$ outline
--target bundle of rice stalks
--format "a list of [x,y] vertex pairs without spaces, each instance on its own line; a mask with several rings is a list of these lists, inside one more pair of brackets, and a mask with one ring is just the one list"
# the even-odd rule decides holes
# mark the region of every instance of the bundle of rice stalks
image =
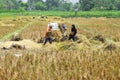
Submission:
[[25,49],[25,45],[21,44],[22,43],[11,42],[8,42],[4,43],[2,46],[1,44],[1,49],[5,50],[14,49],[21,49],[19,50]]
[[54,17],[54,19],[60,20],[62,18],[60,17]]
[[101,45],[102,43],[102,42],[95,40],[90,40],[90,43],[96,45]]
[[41,18],[49,18],[46,16],[41,16]]
[[10,48],[21,49],[25,49],[25,45],[16,44],[12,44]]
[[90,47],[90,43],[89,45],[85,43],[80,43],[82,44],[77,44],[78,48],[78,50],[86,50],[90,49],[91,45]]
[[[101,42],[101,43],[98,42],[97,44],[93,44],[93,46],[91,46],[97,50],[108,51],[114,51],[120,49],[120,45],[119,42],[115,42],[111,40],[106,40],[106,42],[104,43]],[[92,41],[93,41],[93,40],[92,39]]]
[[13,19],[12,21],[17,21],[17,19]]
[[23,40],[15,42],[17,41],[7,41],[0,45],[0,48],[5,49],[39,49],[43,46],[40,44],[34,42],[34,41],[27,39],[25,39]]
[[57,51],[62,50],[71,50],[69,51],[73,50],[77,50],[78,51],[83,50],[87,50],[91,47],[89,46],[88,45],[84,43],[78,44],[74,42],[62,42],[57,44],[56,45],[56,50],[59,50]]
[[62,42],[56,45],[57,46],[57,50],[77,50],[78,48],[77,43],[72,42],[74,43],[72,43]]
[[77,43],[84,43],[89,44],[90,43],[86,36],[82,35],[78,35],[77,38]]
[[104,47],[104,51],[105,50],[113,51],[117,49],[117,44],[114,43],[116,42],[106,42],[103,47]]
[[52,34],[53,40],[54,41],[58,42],[61,41],[62,37],[62,32],[61,34],[60,30],[54,30]]
[[18,41],[22,40],[22,39],[19,33],[14,33],[16,34],[12,35],[11,41]]
[[35,19],[37,17],[33,16],[32,19]]
[[44,38],[42,37],[36,39],[34,38],[33,40],[38,43],[43,43]]
[[108,44],[107,46],[106,44],[105,50],[110,50],[110,51],[118,49],[116,48],[118,47],[114,44]]
[[93,40],[97,40],[102,42],[103,44],[106,40],[105,37],[102,35],[99,34],[95,36],[94,35]]

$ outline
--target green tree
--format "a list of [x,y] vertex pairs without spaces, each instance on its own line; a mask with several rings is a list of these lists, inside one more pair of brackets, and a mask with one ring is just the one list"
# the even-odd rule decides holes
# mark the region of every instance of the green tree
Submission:
[[5,1],[0,0],[0,10],[6,9],[6,6]]
[[94,0],[79,0],[79,2],[81,6],[80,5],[81,8],[80,9],[84,11],[86,11],[91,10],[94,6]]
[[7,0],[5,3],[7,7],[8,10],[11,10],[12,9],[14,5],[13,4],[10,0]]
[[45,1],[47,8],[47,10],[55,10],[59,7],[60,1],[61,0],[46,0],[46,3]]
[[36,10],[46,10],[46,5],[42,2],[38,2],[34,4]]
[[19,1],[19,8],[23,10],[28,10],[28,6],[29,8],[28,3],[25,3],[21,1]]
[[120,10],[120,0],[116,0],[115,3],[116,9],[119,10]]
[[115,4],[115,0],[95,0],[95,4],[94,9],[99,10],[112,10],[116,9]]
[[43,1],[44,0],[28,0],[28,9],[31,10],[38,9],[38,7],[41,8],[39,7],[43,7],[44,9],[45,5]]
[[28,0],[28,10],[32,10],[33,8],[33,6],[34,0]]
[[17,0],[0,0],[0,9],[2,9],[7,10],[5,9],[9,10],[14,9],[18,9],[19,7],[19,1]]
[[13,3],[13,8],[16,9],[20,8],[19,7],[19,3],[18,2],[20,1],[16,0],[11,0],[12,5]]
[[65,11],[69,11],[73,10],[73,4],[71,2],[67,2],[63,0],[60,0],[59,3],[58,7],[56,8],[59,10]]

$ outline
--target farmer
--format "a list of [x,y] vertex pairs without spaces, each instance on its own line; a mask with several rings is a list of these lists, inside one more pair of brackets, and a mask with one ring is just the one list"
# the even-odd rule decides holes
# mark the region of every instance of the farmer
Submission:
[[62,36],[65,37],[67,34],[67,28],[65,24],[63,22],[62,24],[62,28],[63,32]]
[[52,36],[51,38],[52,34],[52,27],[53,26],[49,25],[47,31],[46,31],[43,43],[44,46],[49,40],[50,45],[51,43],[52,45]]
[[77,30],[74,24],[72,24],[71,28],[71,32],[70,32],[68,40],[69,40],[73,39],[71,40],[76,41],[75,37],[77,32]]

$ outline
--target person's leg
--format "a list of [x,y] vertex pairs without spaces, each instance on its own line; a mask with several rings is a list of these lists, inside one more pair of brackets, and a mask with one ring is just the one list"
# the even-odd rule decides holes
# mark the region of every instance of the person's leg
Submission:
[[62,35],[64,38],[67,34],[66,31],[64,31]]
[[69,36],[68,40],[70,40],[74,37],[71,35],[70,35]]
[[45,45],[46,44],[48,39],[46,38],[44,38],[43,45]]
[[71,36],[70,34],[68,40],[71,40],[72,39]]
[[76,41],[75,36],[72,37],[73,41]]
[[49,43],[52,44],[52,38],[50,36],[49,41]]

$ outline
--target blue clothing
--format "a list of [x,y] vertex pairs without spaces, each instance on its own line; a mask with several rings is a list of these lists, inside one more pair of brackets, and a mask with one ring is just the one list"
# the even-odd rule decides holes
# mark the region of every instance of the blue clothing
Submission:
[[66,29],[66,25],[62,24],[62,28],[65,29]]

